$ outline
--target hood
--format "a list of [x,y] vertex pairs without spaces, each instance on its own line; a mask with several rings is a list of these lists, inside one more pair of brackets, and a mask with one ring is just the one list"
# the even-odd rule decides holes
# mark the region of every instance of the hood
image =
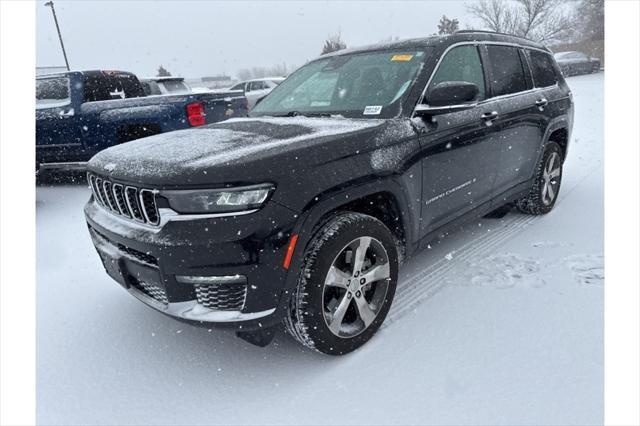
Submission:
[[[340,155],[340,149],[322,149],[323,155],[308,151],[310,147],[319,147],[329,141],[343,140],[358,134],[372,131],[383,124],[386,120],[368,119],[349,119],[340,117],[316,118],[298,116],[280,118],[268,117],[231,119],[224,122],[196,128],[156,135],[109,148],[95,155],[89,163],[89,170],[116,179],[168,187],[172,186],[207,183],[251,181],[267,166],[271,174],[286,173],[287,163],[294,158],[311,165],[315,162],[327,161],[328,157]],[[278,168],[269,158],[275,156],[284,157]],[[302,150],[306,151],[303,159],[296,155]]]

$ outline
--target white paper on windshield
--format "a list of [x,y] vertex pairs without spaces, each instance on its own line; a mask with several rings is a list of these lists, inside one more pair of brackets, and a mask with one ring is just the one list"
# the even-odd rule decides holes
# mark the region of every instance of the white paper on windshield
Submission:
[[378,115],[381,113],[382,107],[383,106],[378,105],[376,106],[366,106],[364,110],[363,115]]

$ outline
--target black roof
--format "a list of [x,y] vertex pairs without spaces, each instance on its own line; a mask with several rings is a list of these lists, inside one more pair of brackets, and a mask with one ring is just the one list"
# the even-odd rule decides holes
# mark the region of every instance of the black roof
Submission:
[[126,75],[135,76],[135,74],[127,71],[113,70],[72,70],[68,71],[64,71],[48,74],[44,74],[36,76],[38,78],[45,78],[58,77],[67,75],[72,74],[79,74],[89,76],[94,76],[107,74],[116,75]]
[[471,30],[463,30],[450,35],[436,35],[428,37],[410,39],[370,45],[354,48],[346,49],[326,54],[320,57],[336,56],[346,54],[378,50],[406,50],[439,45],[447,46],[456,43],[468,41],[486,41],[516,44],[525,47],[530,47],[544,50],[550,52],[550,50],[543,45],[528,39],[511,35],[489,31]]

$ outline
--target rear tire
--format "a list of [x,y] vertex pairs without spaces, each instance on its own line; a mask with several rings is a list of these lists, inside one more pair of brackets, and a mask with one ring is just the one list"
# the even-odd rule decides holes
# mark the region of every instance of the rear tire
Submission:
[[527,214],[538,215],[546,214],[552,210],[557,200],[558,195],[562,178],[562,168],[563,164],[562,151],[559,145],[555,142],[548,142],[545,147],[543,156],[536,169],[535,180],[527,196],[516,201],[516,206],[520,212]]
[[317,230],[306,248],[297,286],[292,295],[289,314],[285,319],[286,330],[300,343],[319,352],[332,355],[341,355],[351,352],[364,344],[376,333],[389,311],[396,289],[398,265],[398,255],[394,237],[387,227],[376,218],[362,214],[346,212],[332,215]]

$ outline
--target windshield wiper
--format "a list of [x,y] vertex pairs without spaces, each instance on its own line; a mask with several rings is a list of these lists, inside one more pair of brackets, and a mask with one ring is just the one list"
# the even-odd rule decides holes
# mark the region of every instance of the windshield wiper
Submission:
[[332,114],[328,112],[319,112],[315,113],[311,112],[307,112],[303,113],[298,111],[293,110],[295,111],[290,111],[286,113],[278,115],[273,115],[276,117],[294,117],[298,116],[313,117],[331,117]]

